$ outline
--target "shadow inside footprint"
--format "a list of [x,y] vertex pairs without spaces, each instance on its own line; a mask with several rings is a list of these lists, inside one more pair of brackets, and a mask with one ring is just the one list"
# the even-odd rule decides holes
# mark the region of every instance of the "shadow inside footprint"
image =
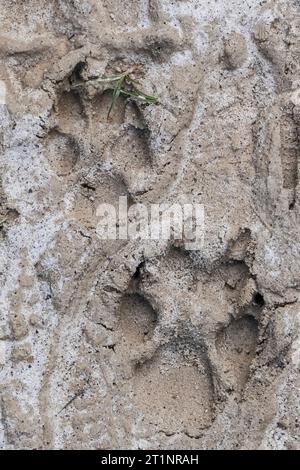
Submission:
[[172,348],[159,351],[153,358],[137,368],[133,380],[134,400],[134,407],[142,426],[150,432],[163,433],[168,436],[178,433],[183,433],[190,437],[199,437],[201,430],[210,426],[213,420],[213,392],[209,375],[204,364],[198,365],[186,359],[182,354]]
[[128,356],[134,349],[139,347],[147,340],[151,338],[157,321],[157,316],[156,314],[146,299],[140,295],[136,294],[130,294],[124,296],[123,300],[120,306],[119,315],[119,330],[121,334],[121,342],[117,347],[119,352],[123,355]]
[[227,328],[223,329],[219,334],[216,343],[217,349],[220,359],[223,364],[223,371],[226,378],[226,382],[230,385],[231,389],[240,393],[244,388],[248,380],[251,363],[255,355],[258,333],[258,323],[256,319],[249,315],[247,315],[242,318],[232,321]]
[[71,91],[62,93],[58,102],[56,112],[57,125],[62,132],[68,133],[76,135],[76,132],[81,131],[84,125],[84,108],[80,98],[79,94],[71,90]]
[[45,155],[50,165],[52,170],[59,176],[66,176],[70,174],[73,170],[79,158],[79,150],[77,144],[74,139],[70,136],[59,131],[53,128],[49,133],[46,139],[45,146]]
[[100,122],[104,124],[121,124],[124,122],[125,116],[126,98],[123,96],[119,96],[116,104],[111,110],[109,117],[108,116],[109,111],[112,103],[113,95],[113,90],[107,90],[100,94],[97,94],[92,103],[92,118],[95,119],[95,125]]

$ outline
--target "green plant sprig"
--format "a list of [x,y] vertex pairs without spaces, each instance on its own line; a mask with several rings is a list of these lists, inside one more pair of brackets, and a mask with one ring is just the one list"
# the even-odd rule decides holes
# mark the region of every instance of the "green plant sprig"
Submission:
[[112,111],[119,97],[122,95],[133,98],[138,99],[149,105],[159,105],[160,101],[156,97],[146,94],[136,87],[141,85],[130,76],[132,70],[129,70],[120,74],[109,77],[99,77],[88,81],[85,83],[114,83],[114,86],[111,104],[108,113],[107,118],[109,118]]

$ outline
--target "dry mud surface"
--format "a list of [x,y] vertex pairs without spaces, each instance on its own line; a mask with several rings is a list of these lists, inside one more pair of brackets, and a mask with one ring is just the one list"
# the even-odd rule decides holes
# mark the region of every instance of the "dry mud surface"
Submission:
[[[0,0],[0,144],[1,148],[0,223],[0,446],[6,449],[56,448],[75,449],[125,448],[206,449],[298,449],[299,445],[299,378],[300,350],[299,313],[300,271],[299,233],[300,79],[300,2],[296,0],[71,0]],[[199,202],[205,206],[205,240],[202,249],[191,251],[176,242],[118,240],[107,242],[96,236],[97,207],[101,202],[116,203],[121,195],[133,203]],[[143,90],[160,98],[162,106],[146,106],[123,97],[106,120],[112,92],[90,86],[74,88],[72,84],[138,64]]]

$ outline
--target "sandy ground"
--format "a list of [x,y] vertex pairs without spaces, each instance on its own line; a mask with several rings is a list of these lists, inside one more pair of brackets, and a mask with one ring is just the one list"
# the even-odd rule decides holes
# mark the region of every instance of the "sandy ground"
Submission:
[[[0,447],[7,449],[138,449],[299,449],[299,388],[300,344],[299,321],[300,258],[299,246],[300,8],[297,0],[128,0],[30,0],[26,1],[0,0],[0,332]],[[202,247],[193,251],[175,240],[101,240],[97,233],[97,209],[100,203],[117,204],[120,196],[127,197],[129,204],[202,204],[205,211],[205,234]],[[136,66],[143,91],[160,98],[160,106],[145,106],[141,101],[121,96],[107,120],[112,94],[111,86],[96,87],[87,82],[94,77],[109,76]]]

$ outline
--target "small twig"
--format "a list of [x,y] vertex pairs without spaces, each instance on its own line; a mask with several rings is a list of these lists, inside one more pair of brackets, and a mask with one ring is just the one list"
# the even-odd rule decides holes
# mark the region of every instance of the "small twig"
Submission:
[[80,390],[76,395],[71,398],[57,414],[57,416],[63,411],[79,397],[84,395],[82,394],[84,394],[86,390]]

